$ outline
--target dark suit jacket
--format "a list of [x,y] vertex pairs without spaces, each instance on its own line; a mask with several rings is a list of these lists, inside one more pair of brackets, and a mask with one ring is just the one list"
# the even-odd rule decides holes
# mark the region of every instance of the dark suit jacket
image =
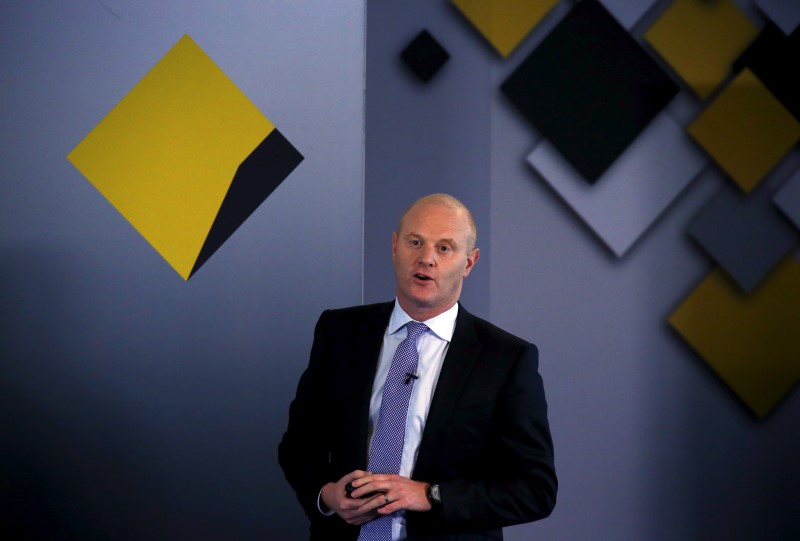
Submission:
[[[542,381],[538,371],[538,352],[534,345],[513,336],[459,307],[455,330],[444,361],[421,440],[413,479],[441,485],[443,504],[441,512],[407,512],[408,540],[455,540],[502,539],[501,527],[546,518],[555,504],[557,484]],[[356,540],[359,530],[336,516],[325,517],[317,509],[317,497],[322,486],[358,469],[366,470],[369,403],[378,358],[393,302],[324,312],[317,323],[309,365],[301,378],[290,411],[289,426],[279,447],[279,462],[311,522],[311,540]]]

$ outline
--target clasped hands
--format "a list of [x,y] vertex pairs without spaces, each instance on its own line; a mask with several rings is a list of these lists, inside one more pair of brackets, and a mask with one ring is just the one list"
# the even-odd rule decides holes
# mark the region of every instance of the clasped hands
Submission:
[[[432,508],[427,496],[429,484],[393,474],[375,474],[365,471],[357,470],[343,476],[337,483],[328,483],[322,489],[321,494],[322,502],[350,525],[360,525],[380,515],[387,515],[399,510],[420,511],[427,511]],[[354,488],[350,496],[347,495],[345,487],[350,482]]]

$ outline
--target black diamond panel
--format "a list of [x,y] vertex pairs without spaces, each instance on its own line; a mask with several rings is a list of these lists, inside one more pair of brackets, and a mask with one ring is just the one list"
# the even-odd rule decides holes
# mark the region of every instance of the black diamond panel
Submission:
[[595,0],[582,0],[569,13],[507,79],[502,86],[502,91],[519,110],[562,154],[587,181],[594,183],[678,91],[677,85],[669,78],[607,10]]
[[422,30],[408,45],[401,54],[401,58],[416,76],[423,81],[427,82],[432,78],[449,59],[450,55],[427,30]]
[[800,63],[800,30],[795,30],[790,36],[786,36],[777,26],[770,22],[766,26],[756,39],[734,64],[734,69],[737,73],[748,66],[753,73],[795,117],[800,121],[800,78],[797,73],[797,68]]

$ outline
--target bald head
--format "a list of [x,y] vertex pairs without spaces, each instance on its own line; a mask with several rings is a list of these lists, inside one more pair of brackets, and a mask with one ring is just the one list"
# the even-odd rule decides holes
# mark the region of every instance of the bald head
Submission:
[[475,223],[471,213],[467,207],[460,201],[451,195],[442,193],[437,193],[424,196],[418,199],[407,208],[401,218],[397,228],[398,233],[402,232],[404,219],[414,209],[422,208],[429,205],[439,205],[453,210],[464,216],[468,223],[469,231],[467,248],[469,252],[475,248],[477,240],[477,231]]

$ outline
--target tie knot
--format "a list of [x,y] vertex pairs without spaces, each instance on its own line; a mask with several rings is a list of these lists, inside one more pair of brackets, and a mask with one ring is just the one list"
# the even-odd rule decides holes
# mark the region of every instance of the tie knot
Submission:
[[415,340],[429,328],[423,323],[411,320],[406,325],[408,337],[410,337]]
[[406,323],[406,331],[408,334],[408,338],[411,338],[415,343],[421,334],[428,330],[428,326],[418,321],[413,321],[413,320]]

